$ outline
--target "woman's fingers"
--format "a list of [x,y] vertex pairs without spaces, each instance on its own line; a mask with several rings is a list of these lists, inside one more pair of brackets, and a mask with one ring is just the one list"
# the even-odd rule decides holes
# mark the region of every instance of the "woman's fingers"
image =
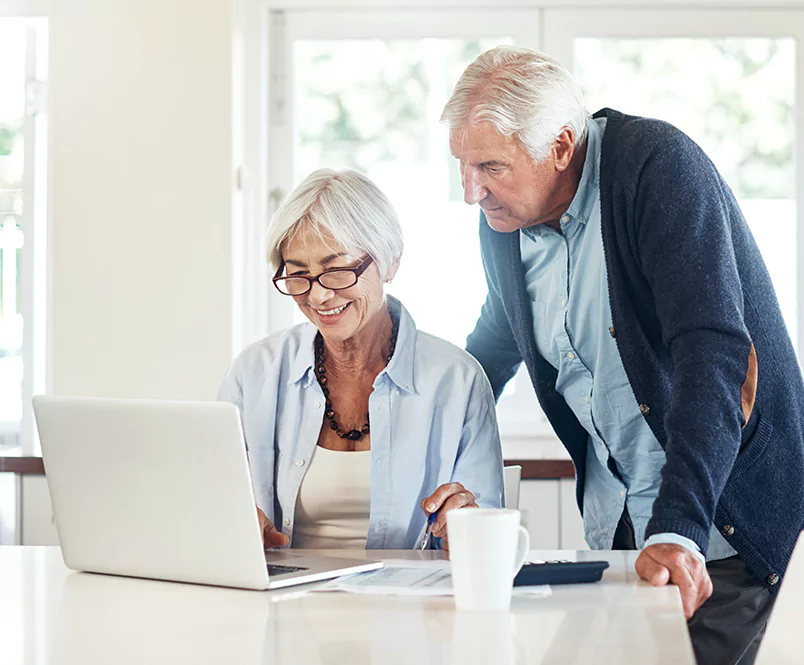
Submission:
[[263,544],[265,548],[276,547],[282,547],[288,544],[290,538],[278,531],[274,525],[260,508],[257,508],[259,522],[262,534]]
[[449,510],[466,507],[478,507],[473,493],[466,489],[460,482],[450,482],[442,485],[431,495],[422,501],[422,507],[428,515],[438,510],[438,515],[433,525],[433,535],[437,537],[444,537],[446,533],[446,514]]

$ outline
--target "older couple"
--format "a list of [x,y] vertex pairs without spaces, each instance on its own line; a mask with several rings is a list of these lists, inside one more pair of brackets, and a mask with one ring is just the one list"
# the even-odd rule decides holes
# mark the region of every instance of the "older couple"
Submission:
[[500,47],[481,55],[462,75],[444,111],[452,153],[460,164],[466,203],[480,205],[480,237],[489,293],[466,348],[480,363],[448,344],[418,331],[400,303],[383,297],[382,286],[395,272],[402,246],[398,223],[384,196],[357,173],[316,172],[299,187],[272,220],[269,245],[278,289],[293,298],[312,323],[274,335],[245,351],[234,363],[220,394],[241,406],[261,515],[270,544],[304,546],[413,547],[421,534],[427,513],[439,509],[436,534],[445,538],[444,513],[454,507],[501,504],[502,478],[493,401],[524,361],[544,411],[573,460],[587,541],[595,549],[640,549],[637,574],[655,585],[678,585],[698,663],[751,664],[799,532],[804,528],[804,382],[765,264],[732,192],[698,145],[670,124],[604,109],[589,117],[578,84],[561,64],[528,48]]

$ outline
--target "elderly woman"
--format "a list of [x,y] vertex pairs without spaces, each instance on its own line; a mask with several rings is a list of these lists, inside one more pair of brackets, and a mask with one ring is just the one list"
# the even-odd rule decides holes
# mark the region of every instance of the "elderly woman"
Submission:
[[403,245],[400,223],[386,196],[366,177],[354,171],[319,170],[310,175],[275,213],[268,229],[267,256],[277,271],[273,280],[279,292],[291,298],[310,321],[274,334],[244,350],[231,366],[218,395],[240,407],[265,545],[305,548],[406,549],[421,545],[429,513],[438,512],[433,526],[434,546],[448,547],[445,512],[450,509],[472,506],[500,507],[503,493],[502,461],[492,391],[483,370],[469,354],[445,341],[417,330],[412,318],[399,301],[384,294],[384,286],[397,272]]

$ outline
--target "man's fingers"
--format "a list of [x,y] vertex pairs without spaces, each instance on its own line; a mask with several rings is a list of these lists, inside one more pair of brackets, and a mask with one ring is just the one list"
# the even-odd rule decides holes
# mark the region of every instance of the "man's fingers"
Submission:
[[698,606],[699,596],[699,589],[689,572],[683,566],[675,569],[671,572],[670,581],[678,587],[681,598],[683,608],[686,620],[691,618]]
[[697,609],[711,596],[713,588],[711,580],[705,566],[697,557],[684,547],[673,544],[655,544],[645,548],[638,557],[635,568],[640,577],[656,586],[672,583],[678,587],[686,619],[690,619]]
[[670,572],[668,568],[656,561],[643,551],[638,558],[635,567],[637,574],[642,578],[654,586],[663,586],[669,583],[670,579]]

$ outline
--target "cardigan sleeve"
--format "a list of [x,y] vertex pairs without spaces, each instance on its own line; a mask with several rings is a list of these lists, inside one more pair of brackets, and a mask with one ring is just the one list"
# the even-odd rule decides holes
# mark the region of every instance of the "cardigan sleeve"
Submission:
[[504,309],[496,277],[497,271],[496,261],[499,258],[493,255],[493,251],[483,240],[483,226],[487,224],[485,217],[481,213],[481,249],[488,289],[487,297],[481,309],[481,313],[474,330],[467,338],[466,350],[480,362],[490,382],[495,400],[498,400],[506,384],[514,375],[522,362],[522,357],[517,345]]
[[633,212],[637,223],[637,257],[654,299],[663,345],[669,350],[672,367],[671,395],[664,421],[667,436],[661,485],[645,537],[664,532],[676,533],[692,540],[706,553],[715,508],[736,459],[747,414],[743,411],[744,388],[757,378],[754,350],[743,316],[744,299],[732,237],[736,227],[745,224],[734,197],[704,152],[681,132],[673,132],[658,143],[642,167],[636,187]]

